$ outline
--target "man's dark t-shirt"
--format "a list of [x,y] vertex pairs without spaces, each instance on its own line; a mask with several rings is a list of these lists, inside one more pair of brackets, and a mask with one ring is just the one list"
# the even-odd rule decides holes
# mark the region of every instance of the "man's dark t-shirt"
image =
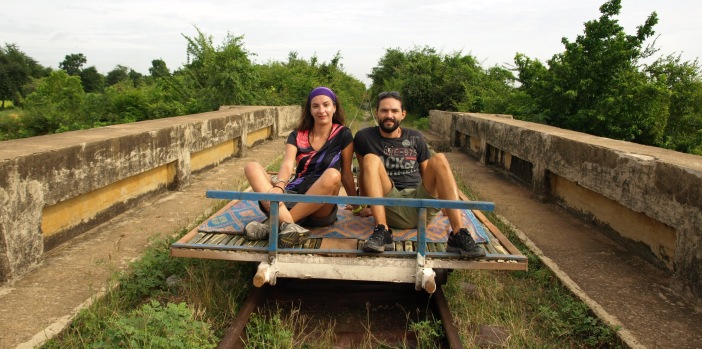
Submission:
[[429,149],[422,135],[419,131],[403,128],[401,128],[402,133],[399,138],[386,138],[382,137],[378,126],[366,128],[357,132],[354,138],[354,151],[363,156],[370,153],[380,157],[390,178],[394,183],[395,187],[399,190],[407,188],[414,188],[422,181],[419,169],[419,164],[429,159]]

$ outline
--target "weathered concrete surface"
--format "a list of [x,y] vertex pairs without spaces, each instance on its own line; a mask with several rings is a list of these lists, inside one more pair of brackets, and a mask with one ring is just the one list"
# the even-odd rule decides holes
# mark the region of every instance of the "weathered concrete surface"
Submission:
[[153,238],[167,236],[193,224],[212,213],[217,201],[205,198],[205,191],[211,189],[231,190],[238,189],[244,181],[243,168],[250,160],[268,164],[282,155],[284,139],[278,138],[248,150],[245,157],[227,160],[218,166],[193,175],[188,186],[176,191],[163,191],[117,217],[86,232],[46,254],[40,265],[12,283],[5,283],[0,286],[0,348],[13,348],[22,343],[26,343],[22,348],[29,348],[61,330],[81,308],[89,304],[92,298],[109,285],[109,281],[114,272],[126,268],[129,262],[140,256]]
[[[10,280],[29,270],[40,262],[44,252],[123,212],[147,198],[149,194],[168,189],[178,189],[188,185],[192,173],[191,158],[206,150],[236,140],[228,156],[237,156],[236,150],[246,153],[246,148],[258,140],[248,139],[255,130],[272,128],[277,135],[290,130],[289,119],[298,120],[300,106],[273,107],[238,106],[224,108],[220,111],[126,124],[9,141],[0,142],[0,260],[0,281]],[[87,207],[86,212],[59,207],[66,203]],[[62,211],[71,211],[73,220],[64,219],[60,222],[46,222],[53,218],[60,219],[70,216]],[[144,182],[128,183],[121,187],[116,185],[134,178]],[[153,170],[155,179],[138,177]],[[100,201],[101,206],[94,212],[90,210],[100,205],[88,200]],[[136,192],[127,192],[127,187],[135,188]],[[107,187],[114,193],[102,193]],[[115,201],[104,202],[110,195]],[[81,197],[92,194],[87,200]],[[87,201],[74,203],[78,199]]]
[[556,204],[541,201],[532,193],[531,188],[505,171],[495,167],[485,165],[464,153],[455,150],[446,154],[456,175],[477,195],[479,200],[495,202],[495,212],[509,222],[523,234],[524,240],[534,248],[548,267],[555,271],[560,280],[578,296],[585,301],[601,319],[616,326],[622,326],[622,336],[632,348],[699,348],[702,341],[702,307],[696,307],[673,290],[671,275],[652,265],[608,237],[596,226],[585,221]]
[[[635,213],[641,213],[669,228],[644,233],[619,225],[617,233],[633,246],[673,272],[675,276],[673,282],[678,291],[702,303],[702,230],[698,227],[702,226],[702,157],[668,150],[609,139],[494,115],[432,111],[430,126],[434,132],[443,132],[442,137],[479,157],[483,163],[498,162],[509,170],[510,164],[519,163],[530,171],[524,179],[531,183],[533,195],[547,198],[559,192],[553,186],[556,181],[553,176],[558,176],[611,200]],[[606,222],[596,212],[581,212],[613,228],[618,226],[613,222]],[[571,204],[560,197],[555,197],[567,205]],[[583,211],[584,207],[571,207],[579,211]],[[648,251],[642,251],[642,246],[648,246]]]

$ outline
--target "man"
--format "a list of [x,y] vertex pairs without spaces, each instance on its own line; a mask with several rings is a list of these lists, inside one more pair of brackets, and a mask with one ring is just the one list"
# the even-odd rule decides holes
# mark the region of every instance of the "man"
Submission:
[[[373,197],[411,198],[459,200],[458,189],[446,157],[442,153],[431,156],[427,145],[421,133],[415,130],[401,128],[400,124],[407,115],[399,92],[381,92],[378,97],[376,112],[379,126],[371,127],[361,130],[355,135],[354,146],[359,165],[358,181],[362,195]],[[393,249],[392,231],[389,227],[404,229],[416,228],[418,220],[418,209],[410,207],[371,205],[370,210],[376,225],[371,236],[363,246],[364,251],[379,252]],[[475,258],[486,255],[484,249],[477,245],[463,224],[460,209],[446,209],[452,229],[448,236],[447,251],[460,252],[462,256]],[[427,223],[440,211],[435,208],[427,208]]]

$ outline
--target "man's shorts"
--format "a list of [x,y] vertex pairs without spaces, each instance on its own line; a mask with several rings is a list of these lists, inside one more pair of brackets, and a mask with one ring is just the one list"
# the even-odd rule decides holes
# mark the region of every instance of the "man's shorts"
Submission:
[[[338,205],[334,205],[334,207],[330,213],[326,217],[319,218],[308,216],[297,222],[294,222],[300,225],[306,227],[323,227],[331,225],[337,220]],[[284,202],[285,206],[289,210],[293,208],[297,202]],[[259,207],[263,213],[267,216],[269,216],[269,212],[264,209],[264,208],[259,201]],[[286,190],[284,194],[298,194],[295,192]]]
[[[414,207],[400,206],[386,206],[385,209],[387,222],[389,227],[397,229],[407,229],[416,228],[418,224],[418,208]],[[388,198],[432,199],[436,199],[431,194],[427,192],[422,183],[421,183],[415,188],[406,188],[402,190],[398,190],[394,185],[390,192],[384,196]],[[439,208],[426,207],[427,223],[437,215],[440,210]]]

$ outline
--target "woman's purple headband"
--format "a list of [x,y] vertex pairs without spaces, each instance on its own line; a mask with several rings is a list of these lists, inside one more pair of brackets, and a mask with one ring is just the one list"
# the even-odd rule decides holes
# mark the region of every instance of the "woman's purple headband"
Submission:
[[333,91],[327,87],[321,86],[312,90],[309,94],[308,99],[308,104],[315,97],[320,95],[324,95],[330,97],[335,104],[337,102],[337,98]]

